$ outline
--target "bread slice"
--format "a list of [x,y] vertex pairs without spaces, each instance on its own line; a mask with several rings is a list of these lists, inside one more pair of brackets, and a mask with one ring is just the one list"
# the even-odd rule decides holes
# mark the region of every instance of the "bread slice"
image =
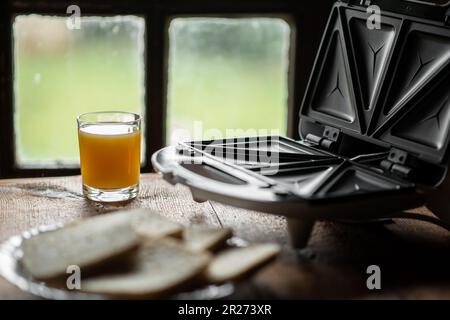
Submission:
[[244,276],[250,272],[261,266],[276,256],[280,251],[279,245],[274,244],[261,244],[257,245],[252,245],[248,247],[228,249],[218,254],[209,265],[205,272],[206,281],[213,283],[220,283],[235,280]]
[[228,238],[229,239],[232,235],[232,231],[228,228],[221,228],[199,227],[186,227],[183,232],[183,238],[186,248],[192,251],[197,252],[208,251],[206,250],[213,251],[222,246]]
[[211,260],[210,255],[205,253],[194,253],[187,250],[175,241],[169,241],[166,239],[161,239],[148,242],[142,245],[132,259],[129,268],[116,272],[82,280],[81,285],[81,290],[88,292],[123,297],[139,297],[156,298],[171,293],[178,288],[188,283],[201,274]]
[[60,229],[54,231],[42,233],[25,240],[22,244],[22,249],[23,253],[22,264],[26,272],[35,278],[42,279],[47,279],[56,277],[65,274],[68,266],[75,265],[81,268],[81,270],[107,262],[109,260],[130,252],[139,245],[139,237],[130,224],[129,219],[124,215],[118,215],[110,214],[74,222]]
[[179,224],[168,219],[162,216],[155,211],[150,209],[134,209],[136,210],[123,211],[123,213],[130,215],[132,225],[135,229],[138,234],[148,239],[157,239],[169,236],[176,237],[181,237],[183,231],[183,227]]
[[23,255],[22,263],[26,272],[37,279],[48,279],[63,275],[69,265],[78,265],[82,270],[94,266],[98,266],[137,247],[140,241],[139,236],[152,239],[168,236],[174,236],[181,237],[183,229],[181,225],[169,220],[150,209],[136,209],[116,212],[73,222],[57,230],[40,234],[24,241],[22,245]]

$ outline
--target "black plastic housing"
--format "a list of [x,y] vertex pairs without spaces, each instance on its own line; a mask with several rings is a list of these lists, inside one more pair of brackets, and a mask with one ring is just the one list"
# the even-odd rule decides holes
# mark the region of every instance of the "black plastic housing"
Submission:
[[[450,33],[443,14],[442,21],[434,21],[383,11],[380,28],[371,30],[367,26],[368,13],[365,8],[338,3],[333,9],[316,60],[300,113],[300,132],[303,138],[314,129],[307,122],[339,128],[343,134],[386,148],[397,148],[407,152],[414,157],[438,165],[446,165],[449,138],[450,116],[449,90],[450,86]],[[399,4],[398,12],[401,8],[400,4],[407,1],[390,1]],[[445,14],[445,7],[440,9]]]

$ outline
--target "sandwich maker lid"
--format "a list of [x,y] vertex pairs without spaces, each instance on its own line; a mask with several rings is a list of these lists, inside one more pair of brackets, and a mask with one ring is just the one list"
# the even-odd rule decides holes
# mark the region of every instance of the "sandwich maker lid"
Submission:
[[353,1],[341,2],[336,3],[332,11],[313,68],[300,112],[300,133],[305,121],[318,123],[340,129],[343,133],[378,145],[403,150],[423,160],[438,164],[443,162],[447,154],[450,137],[450,29],[448,22],[450,13],[449,4],[442,6],[406,1],[371,1],[381,8],[381,21],[380,28],[372,29],[368,27],[368,19],[374,13],[362,5],[353,5]]

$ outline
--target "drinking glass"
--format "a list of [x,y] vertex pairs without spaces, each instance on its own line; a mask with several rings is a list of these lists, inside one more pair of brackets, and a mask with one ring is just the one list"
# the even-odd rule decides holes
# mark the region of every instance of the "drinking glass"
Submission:
[[139,191],[140,163],[141,129],[140,131],[141,119],[139,115],[127,112],[106,111],[86,113],[77,117],[81,172],[84,195],[90,200],[102,202],[111,202],[126,201],[136,197]]

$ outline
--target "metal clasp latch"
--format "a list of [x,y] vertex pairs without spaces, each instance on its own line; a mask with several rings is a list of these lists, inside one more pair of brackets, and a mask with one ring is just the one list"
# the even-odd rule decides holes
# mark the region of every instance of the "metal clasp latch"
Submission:
[[381,167],[386,171],[406,179],[410,178],[412,174],[412,168],[407,165],[407,161],[409,156],[407,152],[398,149],[392,148],[389,153],[387,158],[381,162]]
[[313,134],[308,134],[306,137],[306,141],[310,143],[315,145],[321,149],[330,150],[334,149],[334,148],[340,137],[340,130],[329,126],[325,126],[322,136],[318,136]]

